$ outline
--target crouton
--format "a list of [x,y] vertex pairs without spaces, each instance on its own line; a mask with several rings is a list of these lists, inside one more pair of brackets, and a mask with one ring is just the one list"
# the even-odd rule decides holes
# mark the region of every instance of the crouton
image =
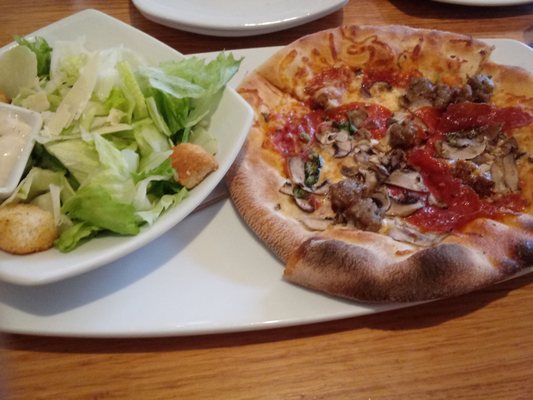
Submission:
[[218,164],[214,156],[209,153],[200,146],[192,143],[184,143],[174,146],[171,158],[172,165],[176,173],[176,180],[186,188],[191,189],[201,182],[208,174],[214,171],[218,168]]
[[11,204],[0,208],[0,249],[9,253],[22,255],[46,250],[52,247],[54,241],[58,236],[58,230],[52,214],[36,206],[28,204]]

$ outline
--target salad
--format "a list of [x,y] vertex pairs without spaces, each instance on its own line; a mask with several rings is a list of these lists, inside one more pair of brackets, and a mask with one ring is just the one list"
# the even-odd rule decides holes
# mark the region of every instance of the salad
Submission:
[[56,41],[52,48],[44,38],[38,37],[31,39],[16,37],[17,45],[0,56],[0,91],[11,103],[41,113],[43,123],[23,178],[14,193],[0,204],[4,206],[13,203],[31,203],[52,213],[60,233],[53,245],[62,252],[71,251],[81,243],[103,232],[122,235],[136,235],[143,225],[154,223],[163,212],[183,200],[190,190],[176,179],[175,163],[180,163],[173,153],[177,146],[184,143],[196,144],[212,155],[217,151],[216,138],[208,133],[207,126],[210,115],[217,105],[226,84],[238,70],[241,61],[223,52],[210,62],[194,57],[164,62],[157,66],[149,65],[141,55],[121,46],[93,52],[87,49],[82,38],[71,41]]

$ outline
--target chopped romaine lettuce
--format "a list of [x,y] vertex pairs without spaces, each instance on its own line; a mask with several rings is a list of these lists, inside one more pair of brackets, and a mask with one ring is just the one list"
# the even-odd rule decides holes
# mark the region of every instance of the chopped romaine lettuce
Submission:
[[106,188],[98,185],[88,185],[79,189],[74,196],[68,199],[62,207],[62,211],[68,215],[73,220],[83,221],[97,227],[121,234],[128,235],[133,235],[139,233],[139,220],[135,213],[134,205],[122,202],[115,199],[111,196]]
[[63,252],[68,252],[75,249],[78,246],[85,240],[87,240],[94,236],[103,229],[92,225],[87,222],[80,222],[73,225],[64,231],[58,239],[54,242],[54,246],[58,249]]

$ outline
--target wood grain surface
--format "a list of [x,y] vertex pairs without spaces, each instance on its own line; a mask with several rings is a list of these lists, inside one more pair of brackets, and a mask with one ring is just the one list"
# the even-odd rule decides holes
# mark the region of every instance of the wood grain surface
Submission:
[[[203,336],[144,339],[84,339],[4,335],[0,344],[0,399],[373,399],[533,399],[533,273],[475,293],[397,311],[324,323],[263,331]],[[444,29],[481,37],[510,38],[533,44],[533,4],[507,7],[467,7],[422,0],[353,0],[342,10],[316,21],[281,32],[247,38],[217,38],[193,34],[164,27],[145,19],[130,2],[121,0],[107,1],[27,1],[1,0],[0,5],[0,46],[10,42],[13,34],[24,35],[83,9],[96,8],[140,29],[186,54],[227,49],[283,45],[303,35],[345,23],[388,24],[405,24],[417,27]]]

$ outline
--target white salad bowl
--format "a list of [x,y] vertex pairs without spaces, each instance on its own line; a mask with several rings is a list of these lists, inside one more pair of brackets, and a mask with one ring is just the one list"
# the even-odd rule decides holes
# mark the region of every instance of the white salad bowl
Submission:
[[[57,281],[83,273],[114,261],[138,249],[162,235],[181,221],[201,204],[222,179],[236,157],[247,135],[253,119],[253,110],[233,88],[226,86],[216,109],[210,117],[208,130],[217,138],[218,150],[215,156],[219,167],[196,187],[192,189],[187,197],[174,207],[168,210],[152,225],[145,225],[136,236],[123,236],[107,235],[94,238],[68,253],[63,253],[53,248],[43,252],[22,256],[16,256],[0,251],[0,280],[21,285],[38,285]],[[124,23],[95,10],[86,10],[33,33],[27,37],[42,36],[53,47],[57,40],[71,40],[77,37],[84,38],[85,46],[90,50],[97,50],[123,46],[141,54],[146,61],[151,64],[183,58],[182,54],[144,33]],[[0,49],[0,55],[16,44],[12,43]]]

